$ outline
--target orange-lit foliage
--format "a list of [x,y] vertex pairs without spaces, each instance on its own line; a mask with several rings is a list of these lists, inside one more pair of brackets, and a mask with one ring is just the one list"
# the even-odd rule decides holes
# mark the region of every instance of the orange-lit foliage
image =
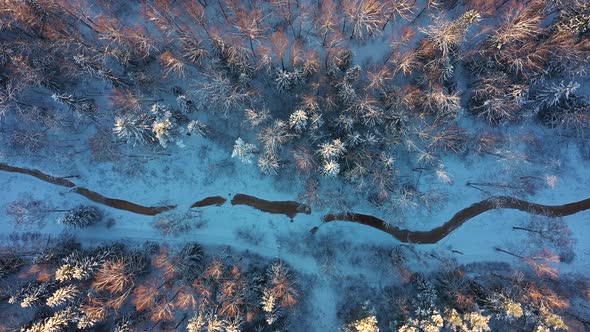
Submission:
[[328,34],[336,30],[337,28],[339,18],[338,18],[336,5],[333,0],[326,0],[322,2],[321,11],[315,21],[315,24],[319,32],[323,35],[322,42],[322,46],[326,45]]
[[549,265],[551,263],[560,263],[560,258],[558,255],[554,254],[548,249],[544,249],[541,253],[530,257],[524,257],[524,261],[532,267],[537,275],[540,277],[546,276],[553,279],[558,279],[559,270],[556,268]]
[[562,297],[549,288],[545,286],[540,286],[535,284],[531,282],[526,285],[525,290],[526,291],[522,296],[522,302],[529,303],[539,308],[543,307],[544,308],[553,310],[558,309],[565,309],[570,306],[569,299]]
[[107,303],[103,300],[96,298],[88,298],[85,302],[80,308],[80,310],[89,320],[94,321],[101,321],[105,319],[108,311]]
[[169,280],[175,278],[177,274],[176,268],[171,261],[169,256],[169,252],[167,248],[161,248],[159,254],[155,257],[153,261],[153,265],[157,268],[161,270],[165,278]]
[[172,17],[170,14],[172,10],[170,0],[157,0],[153,2],[153,5],[146,3],[143,8],[143,13],[149,21],[150,21],[160,30],[168,35],[171,35],[177,32],[177,25],[176,27]]
[[185,10],[188,15],[201,26],[207,35],[210,36],[208,28],[207,19],[205,15],[205,7],[200,4],[196,1],[185,1],[183,4]]
[[42,23],[41,16],[36,13],[34,7],[26,4],[26,2],[18,0],[5,0],[0,3],[0,9],[1,19],[0,27],[6,27],[10,28],[15,27],[21,27],[27,29],[34,29],[39,27]]
[[102,266],[96,274],[93,281],[92,286],[94,289],[101,291],[105,290],[111,293],[117,293],[130,288],[133,284],[132,275],[126,270],[125,261],[121,259],[115,260],[107,260]]
[[206,299],[210,299],[213,295],[211,284],[207,282],[200,278],[196,278],[192,284],[193,289],[201,296]]
[[284,59],[285,53],[289,44],[289,42],[285,35],[284,31],[281,29],[279,29],[273,33],[268,37],[271,43],[273,51],[280,60],[283,68],[285,68],[284,63]]
[[246,11],[248,10],[244,9],[237,12],[236,17],[235,27],[241,35],[247,38],[251,42],[260,38],[264,35],[265,31],[263,24],[264,17],[262,11],[258,10]]
[[136,52],[143,57],[149,56],[152,52],[157,50],[154,39],[147,34],[144,27],[138,24],[134,25],[136,26],[130,27],[124,27],[123,30],[125,35],[127,35],[128,41],[131,45],[131,51]]
[[204,277],[211,278],[215,280],[219,280],[223,276],[224,272],[224,266],[223,262],[219,259],[215,259],[206,269],[204,273]]
[[131,289],[130,287],[127,291],[108,300],[106,304],[107,306],[116,310],[118,310],[122,308],[124,304],[126,299],[128,298],[131,293]]
[[35,280],[41,282],[47,282],[51,280],[53,276],[51,269],[46,265],[32,264],[29,269],[19,274],[19,278],[26,279],[32,276],[35,276]]
[[173,302],[163,301],[160,303],[153,309],[150,317],[152,321],[157,322],[161,321],[172,320],[174,317],[174,311],[175,307]]
[[381,67],[367,73],[369,80],[369,85],[365,89],[367,90],[374,89],[379,91],[384,89],[388,81],[393,80],[393,73],[391,69],[387,66],[381,66]]
[[296,166],[298,170],[305,174],[310,174],[315,168],[315,164],[313,154],[308,147],[301,147],[293,151],[293,156],[295,160]]
[[136,111],[140,110],[142,106],[141,102],[137,96],[133,91],[126,89],[121,89],[115,88],[110,96],[111,101],[113,110],[126,112],[127,111]]
[[117,18],[104,15],[105,14],[100,14],[94,19],[95,27],[95,31],[99,34],[99,39],[107,42],[108,44],[113,43],[128,45],[129,40],[127,35],[122,28],[121,24]]
[[184,78],[185,74],[185,66],[184,62],[174,55],[173,51],[166,51],[159,56],[160,64],[165,69],[164,74],[165,78],[172,74],[176,75],[179,78]]
[[137,311],[141,311],[150,309],[154,306],[156,297],[159,293],[158,289],[153,285],[141,285],[134,289],[134,296],[133,303]]
[[178,293],[175,300],[175,306],[183,310],[193,310],[197,308],[198,304],[197,300],[191,290],[187,288],[182,288]]

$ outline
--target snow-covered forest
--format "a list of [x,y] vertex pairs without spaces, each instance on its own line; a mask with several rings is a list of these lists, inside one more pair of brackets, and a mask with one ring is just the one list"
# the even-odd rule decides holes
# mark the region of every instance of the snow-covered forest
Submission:
[[0,293],[0,331],[188,331],[192,332],[283,331],[379,332],[590,331],[590,60],[590,0],[0,0]]

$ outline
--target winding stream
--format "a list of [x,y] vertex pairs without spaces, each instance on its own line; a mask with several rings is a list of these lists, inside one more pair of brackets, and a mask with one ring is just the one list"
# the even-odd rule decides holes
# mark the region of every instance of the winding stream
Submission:
[[0,170],[16,173],[24,174],[33,176],[44,181],[64,187],[73,188],[72,191],[85,197],[95,202],[114,208],[140,214],[153,216],[158,214],[175,208],[176,205],[161,206],[153,207],[143,206],[129,201],[107,197],[83,187],[79,187],[74,183],[66,179],[45,174],[38,170],[11,166],[0,162]]
[[287,215],[291,219],[295,217],[298,213],[311,214],[311,208],[304,204],[293,201],[269,201],[252,196],[243,194],[236,194],[231,201],[231,205],[248,205],[264,212]]
[[223,197],[219,196],[211,196],[199,201],[198,201],[191,205],[191,208],[203,207],[212,205],[219,206],[223,205],[226,201],[227,200]]
[[400,241],[405,243],[426,244],[434,244],[447,236],[452,232],[469,220],[478,215],[490,210],[499,209],[514,209],[533,214],[551,217],[559,217],[571,215],[586,210],[590,209],[590,198],[575,202],[562,205],[545,205],[528,202],[520,199],[506,196],[494,196],[473,204],[470,206],[459,211],[449,220],[440,226],[428,231],[414,231],[403,229],[388,224],[384,220],[368,215],[352,213],[329,214],[323,217],[323,222],[348,221],[366,225],[378,229],[391,235]]
[[[386,221],[370,215],[354,213],[346,213],[328,214],[323,217],[324,223],[337,222],[352,222],[369,226],[389,234],[404,243],[431,244],[438,242],[472,218],[490,210],[499,209],[514,209],[533,214],[551,217],[559,217],[566,216],[590,209],[590,198],[575,202],[561,205],[542,205],[507,196],[496,196],[485,199],[459,211],[449,220],[440,226],[428,231],[414,231],[389,225]],[[72,189],[72,191],[81,195],[93,201],[113,208],[151,216],[176,208],[176,205],[158,206],[152,207],[140,205],[129,201],[107,197],[83,187],[79,187],[70,180],[45,174],[38,170],[11,166],[0,162],[0,170],[8,172],[30,175],[47,182]],[[311,214],[311,208],[307,205],[292,201],[270,201],[244,194],[236,194],[231,201],[231,205],[246,205],[268,213],[283,214],[292,219],[299,213]],[[214,205],[221,206],[226,202],[226,198],[219,196],[211,196],[194,203],[190,208],[196,208]],[[320,227],[315,227],[311,230],[314,234]]]

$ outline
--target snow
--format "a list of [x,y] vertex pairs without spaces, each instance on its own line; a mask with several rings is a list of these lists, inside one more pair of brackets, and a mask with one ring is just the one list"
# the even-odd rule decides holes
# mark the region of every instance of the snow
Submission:
[[[396,156],[396,164],[418,191],[441,193],[443,198],[429,210],[422,206],[397,209],[372,205],[349,185],[334,179],[322,178],[322,193],[335,193],[323,207],[312,206],[311,215],[298,214],[292,222],[286,216],[265,213],[247,206],[232,206],[229,202],[234,194],[242,193],[268,200],[297,200],[305,185],[301,178],[292,174],[292,168],[283,170],[276,176],[263,175],[254,164],[245,164],[232,157],[233,142],[242,138],[249,143],[257,140],[232,119],[225,124],[231,132],[222,130],[215,138],[186,137],[183,148],[171,144],[164,150],[134,150],[129,146],[125,147],[127,155],[114,162],[95,162],[83,142],[95,132],[81,125],[77,141],[69,142],[70,148],[51,147],[36,156],[19,155],[8,151],[1,153],[2,161],[14,166],[34,168],[55,176],[78,175],[71,181],[106,196],[123,199],[147,206],[177,204],[176,213],[187,213],[194,202],[209,196],[222,196],[228,200],[224,205],[192,209],[203,212],[193,222],[202,224],[183,234],[164,236],[152,227],[156,217],[139,215],[96,204],[68,190],[25,175],[0,172],[0,219],[3,225],[0,231],[0,240],[8,242],[11,234],[32,231],[54,236],[70,230],[57,222],[59,214],[50,213],[36,224],[16,225],[4,207],[27,194],[55,209],[68,209],[80,204],[94,204],[105,213],[105,219],[116,220],[111,227],[101,224],[73,232],[87,246],[105,241],[123,241],[127,243],[139,243],[150,240],[179,246],[188,241],[195,241],[211,248],[228,247],[235,251],[284,260],[297,272],[312,280],[309,290],[316,331],[336,331],[341,324],[337,311],[346,284],[343,280],[358,280],[376,287],[395,281],[386,273],[367,262],[356,262],[371,257],[374,247],[388,248],[400,244],[393,237],[366,226],[351,223],[337,222],[321,226],[318,232],[312,235],[309,230],[322,224],[322,215],[339,210],[342,198],[351,211],[372,215],[412,230],[430,230],[450,219],[456,212],[490,195],[468,186],[468,182],[498,182],[515,184],[522,177],[532,176],[537,189],[530,193],[505,189],[487,188],[491,193],[516,196],[535,203],[559,205],[587,198],[590,185],[590,159],[582,157],[580,145],[588,142],[560,136],[558,130],[541,128],[528,123],[503,125],[493,129],[509,138],[496,155],[467,155],[441,154],[439,164],[419,173],[415,171],[415,156]],[[487,212],[470,220],[438,243],[430,245],[411,245],[422,257],[408,266],[414,271],[426,270],[440,262],[428,253],[441,257],[451,257],[459,263],[502,261],[518,264],[513,257],[496,251],[496,247],[509,248],[524,252],[535,249],[526,232],[512,230],[512,226],[523,225],[531,215],[520,211],[499,209]],[[563,273],[590,274],[590,221],[590,210],[562,218],[573,231],[575,259],[558,266]],[[389,48],[386,37],[378,37],[366,43],[351,43],[356,55],[355,63],[380,65]],[[460,121],[474,133],[484,126],[470,114],[463,114]],[[443,168],[453,182],[445,183],[437,177],[435,170]],[[538,140],[535,151],[520,141],[528,136]],[[389,24],[384,36],[400,29],[398,25]],[[318,255],[333,246],[334,258]],[[239,236],[238,232],[253,232],[255,240]],[[221,120],[208,114],[207,119],[215,126]],[[98,98],[99,108],[108,107],[106,99]],[[427,15],[422,15],[420,21],[428,20]],[[587,84],[581,88],[590,92]],[[523,159],[524,153],[533,159]]]

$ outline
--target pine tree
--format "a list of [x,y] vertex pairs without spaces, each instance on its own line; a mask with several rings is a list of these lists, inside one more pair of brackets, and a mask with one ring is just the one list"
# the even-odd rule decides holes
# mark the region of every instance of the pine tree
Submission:
[[19,331],[23,332],[54,332],[61,331],[69,324],[75,321],[78,317],[76,310],[71,307],[68,307],[64,309],[55,313],[50,317],[40,322],[35,323],[28,328],[24,328]]
[[576,82],[570,82],[566,85],[562,80],[558,85],[554,83],[540,90],[535,99],[537,103],[536,109],[538,110],[547,107],[554,107],[563,100],[568,99],[572,96],[575,91],[580,87],[580,84]]
[[271,291],[265,288],[262,298],[261,303],[262,309],[265,313],[265,319],[268,325],[274,324],[282,315],[282,311],[278,305],[277,300],[271,293]]
[[75,279],[76,280],[86,280],[93,276],[108,257],[112,256],[114,252],[112,248],[108,247],[106,248],[101,248],[92,253],[86,254],[77,250],[63,259],[63,264],[55,271],[55,279],[58,281],[63,282]]
[[178,105],[183,113],[186,114],[193,113],[191,112],[197,111],[196,104],[195,106],[194,102],[185,95],[182,94],[177,96],[176,100]]
[[203,262],[204,252],[202,248],[199,244],[195,243],[187,243],[181,250],[175,258],[174,263],[183,279],[192,282],[195,278],[203,269]]
[[58,222],[69,226],[83,228],[94,224],[98,222],[102,219],[102,215],[100,211],[96,207],[92,206],[88,206],[80,205],[70,210],[63,216],[58,220]]
[[208,137],[211,133],[211,131],[207,125],[198,120],[191,120],[187,125],[186,131],[188,135],[195,135],[203,137]]
[[202,330],[206,325],[206,318],[204,314],[200,311],[198,311],[188,322],[187,327],[187,331],[190,332],[201,332]]
[[174,143],[181,148],[184,147],[184,143],[180,137],[181,131],[176,117],[174,116],[172,110],[168,107],[157,103],[152,105],[152,107],[150,111],[155,117],[151,127],[152,132],[155,137],[163,148],[167,148],[170,143]]
[[86,98],[82,97],[76,97],[72,95],[60,94],[56,93],[52,95],[52,99],[55,101],[65,105],[77,116],[87,116],[93,118],[96,116],[96,105],[93,99]]
[[8,302],[12,304],[19,302],[22,308],[27,308],[36,306],[48,297],[51,293],[55,286],[55,282],[44,282],[30,281],[25,284],[14,294],[9,298]]
[[113,332],[130,332],[134,331],[133,327],[134,323],[130,316],[126,315],[117,321],[117,322],[114,327]]
[[374,0],[345,0],[342,5],[343,7],[345,16],[348,22],[352,25],[350,38],[353,39],[359,38],[361,39],[368,35],[371,36],[378,32],[384,22],[383,19],[383,10],[384,6],[380,1]]
[[346,147],[344,142],[339,139],[335,139],[330,142],[327,142],[320,145],[320,150],[319,148],[318,153],[324,160],[329,160],[341,157],[346,151]]
[[155,140],[151,132],[152,128],[153,117],[147,114],[141,114],[139,115],[131,115],[117,116],[115,119],[115,124],[113,131],[118,138],[123,140],[128,143],[132,143],[134,146],[139,143],[142,144],[146,144]]
[[276,73],[275,84],[276,82],[276,87],[279,92],[284,93],[290,90],[291,90],[294,85],[294,78],[291,72],[282,69],[278,69]]
[[246,143],[239,137],[235,142],[231,157],[233,158],[237,158],[243,163],[247,164],[251,164],[257,150],[256,146],[254,144]]
[[269,175],[274,175],[278,174],[279,167],[280,167],[279,163],[279,159],[277,157],[275,152],[268,150],[261,154],[258,160],[258,166],[262,173]]
[[46,300],[46,304],[51,307],[56,307],[70,302],[76,298],[80,292],[76,285],[68,285],[67,286],[60,288],[53,292],[53,294]]
[[304,110],[299,109],[295,111],[290,115],[289,120],[289,124],[290,128],[294,130],[298,133],[300,133],[306,128],[308,120],[308,116]]
[[334,160],[325,160],[322,165],[321,171],[323,175],[327,176],[328,177],[336,177],[340,172],[340,166],[338,162]]

